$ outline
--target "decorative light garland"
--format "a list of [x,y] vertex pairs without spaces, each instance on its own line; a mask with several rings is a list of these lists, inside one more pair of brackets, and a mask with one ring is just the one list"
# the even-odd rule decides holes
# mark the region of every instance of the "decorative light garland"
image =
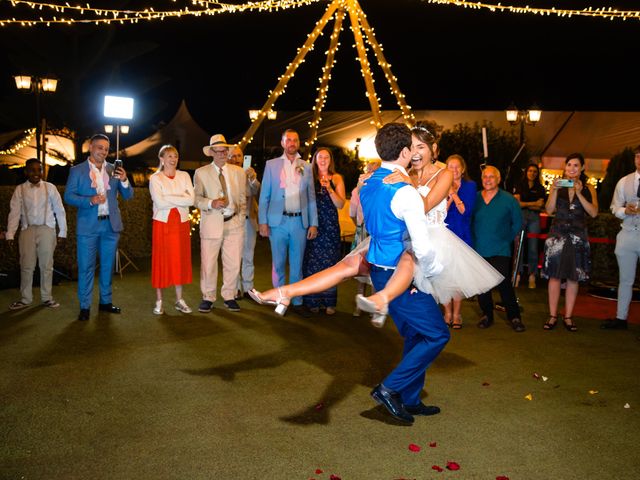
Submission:
[[[37,19],[0,19],[0,26],[19,24],[23,26],[50,25],[59,24],[93,23],[97,25],[116,23],[136,23],[140,21],[161,20],[168,18],[179,18],[185,16],[199,17],[205,15],[213,15],[225,13],[241,13],[247,11],[276,11],[310,5],[324,0],[266,0],[236,4],[226,3],[213,1],[191,0],[191,4],[197,8],[192,10],[187,6],[178,10],[157,11],[152,8],[148,8],[141,10],[126,10],[95,8],[88,3],[83,6],[77,5],[48,3],[24,0],[10,0],[12,6],[16,7],[20,5],[26,6],[34,10],[51,10],[55,15],[49,18],[41,16]],[[92,14],[94,18],[82,18],[60,17],[56,14],[67,14],[84,16],[88,14]]]
[[[379,100],[374,85],[375,81],[372,74],[370,63],[368,59],[368,49],[365,42],[372,48],[401,110],[406,122],[412,126],[415,122],[415,117],[400,90],[397,83],[397,79],[391,71],[390,66],[384,56],[382,47],[376,40],[373,30],[368,23],[365,15],[357,0],[333,0],[329,5],[326,11],[311,33],[302,47],[298,50],[296,58],[288,66],[284,75],[279,78],[278,84],[274,90],[270,92],[270,96],[239,143],[240,148],[244,149],[252,140],[253,136],[279,96],[285,91],[288,82],[294,75],[298,67],[303,61],[307,53],[312,50],[315,42],[330,19],[336,14],[336,19],[330,41],[330,46],[326,53],[327,57],[319,82],[318,93],[313,110],[313,116],[309,124],[311,128],[310,134],[305,143],[305,147],[311,147],[316,141],[322,110],[326,102],[326,97],[332,69],[335,62],[335,54],[339,46],[338,38],[342,28],[343,19],[346,11],[349,15],[357,53],[366,88],[366,96],[369,101],[373,117],[372,123],[377,128],[382,127],[382,119]],[[307,148],[306,161],[310,155],[310,149]]]
[[36,130],[35,128],[32,128],[25,130],[24,135],[21,139],[17,141],[10,147],[4,150],[0,150],[0,155],[12,155],[16,153],[21,149],[29,145],[34,137]]
[[487,9],[493,12],[502,12],[526,14],[535,14],[545,16],[570,17],[574,16],[597,17],[611,20],[618,19],[626,20],[629,19],[640,19],[640,11],[636,10],[621,10],[610,7],[586,7],[582,9],[566,9],[553,7],[549,8],[540,8],[525,6],[502,5],[501,3],[495,4],[477,2],[473,2],[465,0],[424,0],[431,4],[443,4],[474,9]]

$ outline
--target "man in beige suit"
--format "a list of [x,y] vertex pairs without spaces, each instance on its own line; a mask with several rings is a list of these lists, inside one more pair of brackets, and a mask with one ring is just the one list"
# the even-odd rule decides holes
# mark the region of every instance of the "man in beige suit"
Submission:
[[[258,226],[258,204],[257,200],[260,190],[260,182],[254,169],[250,165],[243,169],[247,178],[246,191],[246,212],[244,244],[242,254],[241,278],[239,280],[238,287],[244,294],[244,298],[250,298],[247,292],[254,288],[254,253],[256,242]],[[237,146],[230,149],[229,163],[242,167],[244,158],[243,151]]]
[[240,309],[235,299],[236,288],[240,270],[241,256],[244,240],[244,228],[246,212],[246,175],[241,167],[227,163],[230,146],[222,134],[212,135],[209,146],[202,147],[204,154],[213,157],[213,163],[197,169],[194,176],[195,204],[200,210],[201,266],[200,285],[203,298],[199,308],[201,313],[208,313],[212,310],[216,295],[218,272],[218,255],[222,251],[223,282],[221,294],[225,307],[231,311],[239,311]]

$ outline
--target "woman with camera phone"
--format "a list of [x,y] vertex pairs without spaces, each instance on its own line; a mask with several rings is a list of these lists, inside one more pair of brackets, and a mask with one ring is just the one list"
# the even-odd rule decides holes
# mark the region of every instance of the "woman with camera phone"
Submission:
[[572,314],[579,288],[579,283],[588,280],[591,268],[590,251],[586,226],[586,215],[596,218],[598,211],[597,195],[592,185],[587,184],[587,178],[584,172],[584,157],[579,153],[573,153],[566,158],[563,178],[554,180],[545,208],[549,215],[555,214],[545,244],[545,257],[542,276],[548,279],[549,318],[544,325],[544,330],[552,330],[556,326],[558,319],[558,307],[562,280],[566,280],[564,327],[571,332],[576,332],[577,328],[572,319]]

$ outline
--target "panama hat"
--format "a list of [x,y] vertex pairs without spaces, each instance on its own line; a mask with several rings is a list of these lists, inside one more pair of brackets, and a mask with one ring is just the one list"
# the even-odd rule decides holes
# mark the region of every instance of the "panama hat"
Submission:
[[225,138],[222,134],[215,134],[210,139],[210,144],[204,147],[203,146],[203,151],[206,156],[212,156],[211,148],[216,147],[222,147],[226,148],[230,147],[234,147],[236,145],[228,144]]

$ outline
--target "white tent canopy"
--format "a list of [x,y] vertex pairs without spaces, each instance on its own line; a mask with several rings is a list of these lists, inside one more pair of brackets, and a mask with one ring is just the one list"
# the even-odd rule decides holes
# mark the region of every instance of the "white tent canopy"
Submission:
[[187,108],[186,104],[183,100],[174,117],[164,126],[147,138],[123,150],[122,158],[138,157],[151,166],[158,164],[158,154],[160,147],[166,144],[172,144],[177,148],[180,154],[181,169],[193,169],[199,167],[206,159],[203,154],[202,147],[209,144],[209,136],[194,120]]
[[[28,159],[37,157],[35,129],[25,131],[19,130],[0,134],[0,149],[11,151],[0,155],[0,164],[8,165],[18,167],[23,166]],[[50,166],[59,165],[65,165],[73,162],[75,155],[73,142],[68,136],[58,132],[48,131],[46,135],[46,164]]]

